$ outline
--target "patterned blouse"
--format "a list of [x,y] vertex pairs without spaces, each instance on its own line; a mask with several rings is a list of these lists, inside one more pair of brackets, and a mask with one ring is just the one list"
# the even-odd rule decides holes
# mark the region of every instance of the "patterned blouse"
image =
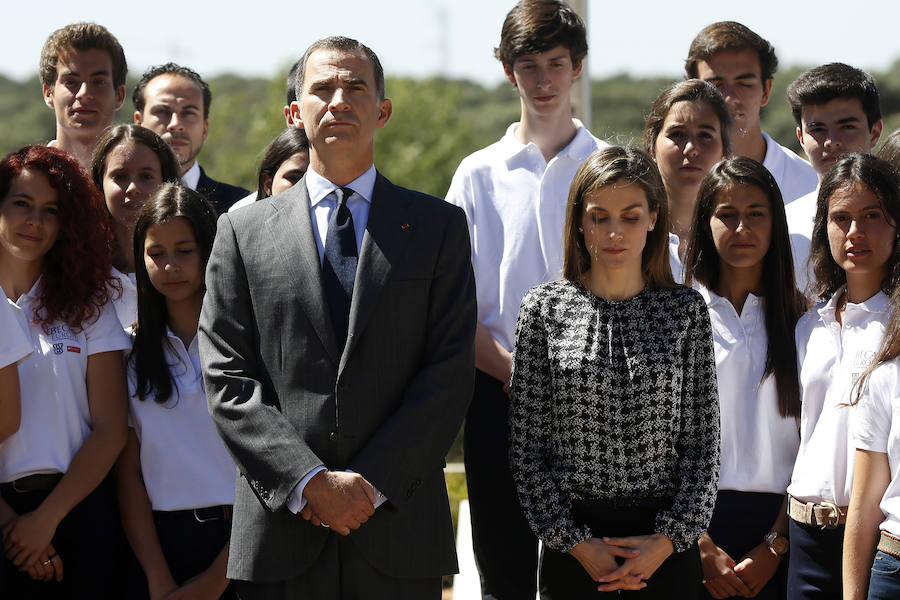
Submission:
[[688,288],[645,289],[631,299],[610,301],[597,297],[579,283],[562,280],[535,287],[524,297],[518,316],[511,388],[510,431],[510,461],[519,499],[534,532],[551,548],[564,553],[593,535],[588,526],[573,518],[572,503],[581,500],[615,500],[618,505],[638,504],[647,499],[661,500],[664,506],[657,513],[655,531],[668,535],[676,552],[687,550],[707,528],[715,502],[719,462],[719,418],[716,371],[710,322],[705,302],[697,292]]

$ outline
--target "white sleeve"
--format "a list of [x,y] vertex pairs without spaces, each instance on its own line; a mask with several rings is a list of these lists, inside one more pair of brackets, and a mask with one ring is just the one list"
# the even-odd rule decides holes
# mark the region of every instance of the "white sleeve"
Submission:
[[879,366],[872,372],[867,381],[859,402],[850,409],[855,411],[852,422],[854,440],[857,449],[886,453],[890,434],[892,411],[892,401],[896,393],[896,364],[888,363]]
[[84,329],[87,345],[87,351],[88,355],[96,354],[111,351],[131,349],[131,342],[120,322],[112,302],[108,302],[101,308],[99,316],[85,323]]
[[32,347],[22,322],[1,288],[0,289],[0,368],[19,363],[32,353]]

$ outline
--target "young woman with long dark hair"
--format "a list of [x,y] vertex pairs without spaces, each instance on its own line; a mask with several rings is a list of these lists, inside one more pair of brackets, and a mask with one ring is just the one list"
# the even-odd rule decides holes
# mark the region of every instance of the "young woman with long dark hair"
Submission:
[[787,550],[787,517],[785,509],[785,493],[799,444],[797,425],[801,409],[793,329],[806,308],[805,299],[796,288],[783,200],[777,183],[765,167],[746,157],[727,158],[713,167],[700,184],[696,214],[686,254],[686,284],[697,284],[707,304],[713,327],[721,419],[721,464],[716,505],[707,533],[701,537],[699,545],[704,571],[705,597],[722,598],[741,596],[776,599],[784,597],[786,565],[781,559]]
[[216,219],[214,209],[200,194],[176,184],[162,184],[145,204],[136,222],[133,243],[138,299],[138,321],[133,333],[134,347],[128,361],[130,426],[127,444],[117,464],[119,497],[126,533],[139,563],[132,574],[129,598],[159,598],[174,592],[180,597],[234,598],[225,575],[236,469],[208,414],[197,345],[197,328],[205,289],[204,273],[215,235]]

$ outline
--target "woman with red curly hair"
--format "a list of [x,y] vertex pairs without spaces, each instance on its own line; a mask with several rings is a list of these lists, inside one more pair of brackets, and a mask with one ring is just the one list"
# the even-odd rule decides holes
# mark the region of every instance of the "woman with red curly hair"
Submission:
[[[126,439],[126,401],[121,351],[130,346],[110,301],[110,251],[112,235],[103,199],[74,158],[57,149],[30,145],[6,156],[0,163],[0,287],[32,342],[32,354],[18,365],[22,405],[20,429],[0,446],[0,516],[5,554],[5,598],[110,598],[110,582],[120,561],[120,531],[112,491],[105,480]],[[99,576],[96,569],[102,568],[107,575]]]

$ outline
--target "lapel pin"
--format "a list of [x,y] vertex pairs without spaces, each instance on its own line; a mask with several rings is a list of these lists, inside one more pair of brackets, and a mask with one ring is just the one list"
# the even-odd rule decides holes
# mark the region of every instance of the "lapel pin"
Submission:
[[408,229],[409,229],[410,226],[409,223],[402,223],[401,226],[401,228],[405,230]]

